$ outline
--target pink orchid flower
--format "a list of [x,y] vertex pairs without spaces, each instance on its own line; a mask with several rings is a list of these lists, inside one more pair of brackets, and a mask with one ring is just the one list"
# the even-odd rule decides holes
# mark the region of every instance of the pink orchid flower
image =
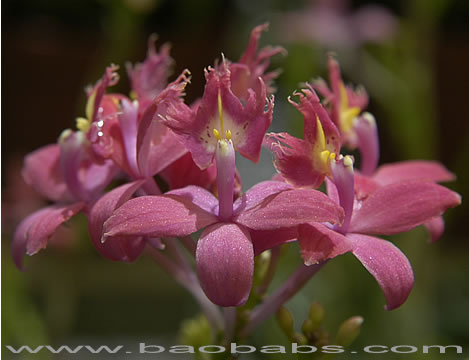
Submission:
[[309,86],[305,89],[293,94],[299,96],[299,104],[289,100],[304,116],[304,140],[294,137],[287,133],[270,133],[266,135],[265,143],[271,150],[275,156],[274,166],[284,180],[296,187],[310,187],[317,188],[323,183],[325,176],[331,176],[330,163],[340,151],[340,136],[338,131],[313,89]]
[[[97,250],[106,258],[116,261],[135,261],[143,250],[146,239],[140,237],[117,238],[105,243],[101,242],[103,223],[118,207],[131,198],[134,193],[139,189],[145,194],[161,194],[160,190],[153,177],[183,156],[187,151],[172,131],[162,124],[161,119],[165,114],[168,103],[181,101],[182,92],[188,80],[184,71],[174,82],[170,83],[142,113],[139,110],[139,103],[123,98],[120,103],[121,112],[117,116],[118,121],[115,125],[121,140],[119,142],[117,136],[113,136],[115,152],[120,154],[120,166],[132,181],[111,191],[98,200],[91,210],[89,217],[89,231],[92,242]],[[113,160],[117,162],[114,155]]]
[[224,60],[219,69],[210,68],[205,71],[206,83],[204,94],[196,111],[182,103],[174,104],[168,104],[168,110],[164,123],[180,136],[181,140],[192,154],[194,161],[201,169],[205,169],[212,164],[217,147],[218,138],[229,138],[235,149],[245,157],[253,161],[258,161],[260,154],[262,139],[272,120],[273,98],[267,100],[267,109],[265,109],[266,97],[266,88],[261,78],[257,79],[261,91],[257,94],[250,88],[249,97],[244,104],[233,92],[231,88],[231,71]]
[[22,221],[16,230],[12,244],[13,258],[18,268],[22,269],[23,254],[33,255],[43,248],[47,247],[48,241],[60,225],[81,211],[87,212],[117,172],[115,166],[111,161],[106,161],[101,164],[96,164],[91,161],[86,150],[82,147],[83,132],[64,131],[58,144],[52,144],[39,149],[26,157],[23,172],[23,177],[28,184],[41,195],[54,203],[31,214]]
[[326,180],[329,197],[341,205],[345,212],[345,219],[341,226],[314,223],[299,226],[299,242],[302,254],[306,264],[312,264],[351,251],[375,278],[382,289],[386,299],[388,311],[397,308],[405,302],[413,286],[413,273],[409,261],[401,251],[389,241],[378,238],[372,235],[390,235],[408,231],[442,214],[448,209],[461,204],[461,198],[458,194],[446,188],[431,182],[414,181],[410,180],[387,184],[378,188],[364,199],[357,197],[354,188],[360,190],[360,183],[354,183],[353,160],[348,156],[335,161],[332,166],[333,181]]
[[110,243],[116,237],[144,237],[148,238],[171,237],[183,237],[203,229],[196,251],[197,272],[203,289],[211,301],[222,306],[240,306],[247,300],[251,288],[254,268],[254,257],[258,238],[264,238],[258,242],[265,247],[265,231],[277,231],[289,238],[289,230],[302,223],[326,218],[335,223],[341,223],[342,209],[323,194],[311,189],[293,190],[290,185],[279,182],[265,182],[257,185],[233,203],[235,175],[235,148],[250,159],[257,160],[265,132],[271,121],[273,103],[266,98],[265,88],[260,78],[263,98],[258,98],[250,89],[250,97],[244,106],[231,90],[230,72],[226,65],[221,73],[213,69],[206,72],[207,82],[204,94],[195,114],[190,108],[180,103],[175,105],[169,101],[166,121],[183,139],[191,152],[195,162],[200,168],[207,168],[216,158],[218,199],[205,189],[195,186],[191,186],[171,191],[161,196],[144,196],[129,200],[114,211],[112,216],[103,224],[103,239]]
[[328,61],[330,88],[324,80],[320,79],[313,82],[313,86],[324,98],[325,103],[329,105],[329,112],[332,120],[338,128],[345,143],[354,148],[357,140],[354,130],[354,122],[357,116],[367,107],[369,99],[367,94],[364,88],[360,86],[355,88],[350,85],[345,85],[341,77],[339,65],[331,53],[328,57]]
[[[49,145],[27,156],[23,173],[25,179],[38,193],[57,204],[33,213],[22,222],[15,233],[12,250],[16,264],[21,268],[24,253],[32,255],[47,246],[48,240],[60,225],[82,210],[90,217],[90,224],[96,224],[97,211],[92,208],[102,209],[108,198],[98,200],[105,188],[118,173],[119,168],[134,180],[147,179],[136,183],[150,193],[160,193],[152,178],[157,173],[182,156],[187,151],[172,132],[153,118],[164,113],[164,106],[150,105],[145,109],[121,94],[106,94],[106,89],[116,84],[118,80],[117,67],[111,65],[93,88],[88,91],[88,101],[86,107],[86,118],[77,118],[77,131],[66,130],[62,134],[58,145]],[[142,251],[141,241],[137,241],[135,245],[128,239],[103,245],[100,241],[101,235],[93,236],[97,231],[90,231],[93,243],[102,255],[113,260],[133,261]],[[183,74],[160,94],[166,100],[179,101],[180,84],[188,80]],[[155,66],[147,65],[144,69],[148,76],[156,71]],[[146,63],[154,61],[152,50]],[[141,94],[152,89],[146,87],[139,90]],[[110,212],[115,209],[110,205]]]

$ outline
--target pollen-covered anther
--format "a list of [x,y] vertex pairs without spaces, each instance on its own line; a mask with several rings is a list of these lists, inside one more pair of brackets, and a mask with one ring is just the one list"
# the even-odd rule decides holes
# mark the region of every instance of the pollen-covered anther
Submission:
[[323,168],[325,173],[328,174],[330,173],[330,164],[332,160],[336,159],[336,154],[332,152],[332,153],[328,150],[323,150],[319,155],[322,167]]
[[83,117],[78,117],[76,120],[76,128],[81,131],[85,133],[87,133],[89,130],[91,126],[91,124],[89,120]]
[[344,165],[348,168],[353,168],[353,165],[354,161],[352,156],[348,155],[347,154],[344,158]]
[[58,140],[59,143],[62,143],[74,132],[70,129],[66,129],[61,132],[61,133]]
[[213,133],[214,135],[218,141],[222,140],[222,138],[218,130],[217,129],[213,129]]
[[376,122],[375,118],[372,114],[368,112],[364,112],[361,116],[361,118],[367,122],[370,126],[375,127],[376,127]]

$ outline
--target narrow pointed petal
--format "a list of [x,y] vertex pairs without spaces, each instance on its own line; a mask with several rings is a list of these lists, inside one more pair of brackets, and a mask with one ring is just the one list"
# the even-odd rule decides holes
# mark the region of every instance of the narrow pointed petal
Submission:
[[343,209],[321,192],[310,189],[297,189],[293,190],[284,191],[268,196],[261,202],[257,205],[247,210],[242,211],[239,215],[234,218],[236,222],[254,230],[271,230],[283,228],[311,222],[319,222],[342,223],[344,219],[344,214]]
[[29,154],[25,158],[22,174],[25,182],[41,195],[52,201],[63,201],[70,200],[73,198],[68,190],[61,172],[60,161],[60,146],[56,144],[52,144],[41,148]]
[[445,225],[444,220],[442,216],[437,216],[424,223],[425,228],[426,228],[430,235],[430,242],[434,243],[440,239],[444,231]]
[[208,298],[214,303],[221,306],[239,306],[243,304],[247,301],[252,285],[254,266],[254,254],[253,247],[248,230],[238,225],[229,223],[218,223],[208,227],[204,230],[197,245],[196,255],[197,269],[198,276],[202,287]]
[[92,242],[99,253],[106,258],[115,261],[122,261],[131,262],[137,259],[144,249],[145,243],[141,237],[121,237],[117,236],[112,238],[108,238],[106,242],[101,242],[103,231],[103,224],[112,214],[114,210],[118,208],[129,199],[132,195],[144,182],[144,180],[140,180],[120,186],[107,193],[96,202],[90,211],[88,228]]
[[240,98],[247,97],[249,88],[253,89],[257,93],[259,92],[257,80],[260,76],[265,82],[268,94],[272,94],[275,89],[273,85],[273,81],[279,74],[279,70],[265,73],[270,64],[270,58],[278,54],[286,54],[286,50],[281,47],[266,47],[258,51],[259,46],[259,42],[262,32],[268,30],[268,24],[266,23],[254,28],[251,33],[248,46],[238,62],[230,64],[232,85],[233,93]]
[[133,91],[135,91],[140,104],[145,107],[167,86],[168,77],[172,74],[170,69],[174,63],[173,59],[169,56],[170,48],[169,44],[165,44],[161,47],[159,53],[156,49],[155,44],[157,38],[156,34],[149,37],[148,44],[148,49],[147,56],[144,62],[138,63],[133,66],[129,63],[126,64],[127,71],[129,76]]
[[168,113],[169,109],[178,109],[185,108],[191,114],[190,109],[185,106],[182,99],[184,88],[189,80],[187,76],[187,71],[185,71],[173,82],[156,98],[154,103],[146,109],[142,116],[139,126],[137,140],[137,153],[138,165],[140,172],[143,176],[153,176],[161,171],[188,152],[187,150],[176,134],[166,127],[162,120]]
[[88,102],[86,108],[86,115],[89,121],[92,123],[96,122],[100,113],[100,108],[102,105],[102,100],[105,95],[106,89],[113,86],[117,84],[119,80],[119,75],[117,71],[119,67],[115,65],[111,65],[106,68],[106,71],[102,77],[90,91],[88,95]]
[[[311,85],[307,84],[307,88],[302,89],[301,92],[296,92],[293,94],[299,96],[300,101],[298,104],[292,101],[289,101],[304,115],[304,139],[314,148],[318,140],[319,132],[323,132],[323,136],[325,137],[325,150],[328,150],[332,153],[338,153],[340,149],[340,137],[338,129],[321,103],[319,98],[315,92]],[[318,126],[318,119],[322,129],[322,131]]]
[[461,199],[460,195],[444,187],[433,183],[423,182],[403,182],[401,183],[388,185],[380,188],[370,195],[361,205],[358,210],[355,208],[350,227],[349,232],[369,234],[394,234],[407,231],[428,221],[434,217],[442,214],[449,208],[455,207],[461,203]]
[[236,214],[239,214],[240,212],[249,210],[261,203],[266,197],[284,191],[293,189],[289,184],[279,181],[265,181],[255,185],[239,198],[235,201],[234,206],[234,210]]
[[266,250],[271,249],[282,244],[294,241],[298,239],[298,226],[293,226],[293,227],[277,229],[275,230],[250,230],[250,234],[254,249],[255,257]]
[[406,256],[395,246],[390,242],[374,237],[364,235],[352,234],[346,235],[351,241],[353,245],[353,253],[357,258],[376,280],[381,288],[385,296],[387,305],[386,310],[392,310],[402,305],[408,297],[413,286],[414,278],[413,272],[410,264]]
[[300,225],[298,229],[298,238],[302,256],[306,265],[312,265],[335,257],[351,251],[353,249],[351,241],[345,236],[319,223],[310,223],[306,224]]
[[333,55],[329,54],[328,58],[328,62],[329,80],[333,96],[332,100],[331,119],[339,129],[340,127],[340,88],[342,81],[339,64]]
[[189,235],[211,224],[217,222],[217,217],[198,206],[192,203],[191,199],[184,196],[176,195],[166,195],[162,196],[144,196],[129,200],[115,211],[111,217],[105,222],[103,230],[104,234],[103,239],[113,236],[139,236],[162,237],[181,237]]
[[22,263],[24,254],[33,255],[42,249],[47,247],[48,241],[60,225],[68,220],[73,216],[83,209],[85,203],[79,202],[69,205],[56,205],[44,208],[35,212],[24,219],[18,227],[13,237],[12,248],[13,260],[19,269],[23,268]]
[[407,161],[390,164],[379,167],[376,173],[372,178],[381,185],[385,185],[402,181],[413,180],[422,180],[436,182],[441,182],[452,181],[456,179],[455,175],[446,169],[441,163],[434,161],[413,160]]

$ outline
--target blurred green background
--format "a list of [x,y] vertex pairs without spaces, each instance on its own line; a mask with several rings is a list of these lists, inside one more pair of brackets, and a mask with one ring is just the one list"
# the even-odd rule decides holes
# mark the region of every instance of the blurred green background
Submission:
[[[283,71],[278,80],[273,130],[287,130],[301,137],[302,122],[299,113],[285,100],[301,83],[320,76],[327,78],[326,53],[334,50],[342,66],[344,78],[367,88],[371,99],[369,109],[377,118],[381,142],[381,163],[413,159],[437,159],[458,175],[458,181],[447,185],[463,195],[469,194],[469,119],[467,110],[469,75],[469,3],[463,0],[339,1],[200,0],[196,1],[142,0],[4,0],[2,4],[3,15],[2,42],[2,119],[2,356],[18,359],[5,350],[4,345],[75,344],[136,344],[141,341],[156,344],[177,344],[180,322],[197,314],[197,306],[187,293],[145,257],[132,264],[114,263],[99,257],[87,237],[85,218],[76,219],[55,238],[53,246],[26,261],[27,272],[21,273],[13,266],[9,251],[12,232],[22,218],[44,203],[23,184],[19,174],[22,156],[38,147],[54,142],[64,128],[73,127],[75,117],[84,114],[84,86],[95,81],[109,63],[121,64],[121,80],[117,90],[128,92],[128,82],[124,73],[125,61],[139,62],[144,59],[149,34],[158,33],[158,45],[168,41],[172,44],[172,55],[176,62],[173,78],[184,68],[190,68],[193,77],[187,96],[191,102],[203,92],[203,69],[223,54],[236,61],[246,46],[251,28],[270,21],[270,31],[264,34],[261,44],[283,45],[290,52],[287,57],[276,56],[272,68],[281,67]],[[345,318],[358,314],[365,318],[361,335],[353,347],[358,349],[367,345],[460,345],[465,347],[465,355],[410,354],[354,355],[356,359],[464,359],[469,357],[469,237],[467,233],[468,207],[466,202],[446,214],[446,233],[438,243],[429,245],[426,233],[420,228],[392,239],[408,256],[414,268],[416,284],[407,302],[398,310],[387,312],[383,309],[384,298],[374,280],[350,254],[333,260],[288,305],[300,327],[311,301],[321,301],[326,309],[326,327],[333,332]],[[260,170],[241,160],[239,164],[245,189],[258,181],[270,178],[273,172],[270,154],[263,153]],[[286,344],[286,340],[272,318],[258,330],[249,342],[253,345]],[[292,245],[274,282],[278,285],[300,261],[297,245]],[[373,9],[384,18],[360,18],[364,9]],[[317,21],[324,10],[336,24]],[[30,358],[49,358],[45,352]]]

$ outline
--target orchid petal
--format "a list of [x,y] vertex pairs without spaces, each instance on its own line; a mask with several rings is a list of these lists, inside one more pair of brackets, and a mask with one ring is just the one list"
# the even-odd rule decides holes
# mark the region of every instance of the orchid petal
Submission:
[[278,54],[286,54],[286,50],[281,47],[265,47],[258,52],[259,42],[262,32],[267,30],[269,25],[265,23],[254,28],[251,32],[249,43],[245,51],[237,63],[230,64],[230,70],[233,72],[231,77],[233,93],[240,98],[247,97],[249,88],[253,89],[257,94],[259,90],[257,81],[258,77],[262,78],[266,85],[268,94],[272,94],[275,90],[272,84],[273,80],[279,75],[279,71],[275,71],[264,73],[270,64],[270,58]]
[[[339,132],[335,124],[333,123],[326,110],[322,105],[319,98],[310,84],[307,84],[307,88],[302,89],[301,92],[296,92],[293,94],[299,96],[299,103],[296,103],[290,100],[290,103],[296,107],[304,116],[304,140],[314,147],[318,139],[318,132],[323,132],[323,136],[325,137],[325,149],[320,150],[328,150],[332,153],[338,153],[340,149],[340,137]],[[318,119],[322,129],[322,130],[318,127]]]
[[113,179],[119,172],[119,170],[112,160],[106,160],[99,164],[89,162],[82,167],[83,171],[81,181],[82,181],[84,190],[89,194],[90,199],[94,200],[100,196]]
[[194,185],[202,187],[206,189],[211,189],[215,187],[216,175],[216,165],[214,164],[202,171],[194,162],[190,153],[187,153],[163,170],[160,174],[167,182],[169,185],[170,189],[175,189],[182,188],[189,185]]
[[303,140],[294,137],[287,133],[268,133],[264,142],[271,150],[275,157],[274,162],[274,166],[286,181],[297,187],[303,187],[310,186],[314,188],[318,188],[324,180],[324,174],[313,167],[312,150],[308,143]]
[[424,223],[425,228],[426,228],[430,235],[430,242],[433,243],[439,240],[441,237],[444,231],[445,225],[444,220],[442,216],[437,216]]
[[381,187],[372,177],[365,176],[361,175],[357,170],[354,177],[355,196],[357,200],[363,200],[367,198],[371,194]]
[[362,203],[360,208],[354,210],[349,232],[369,234],[394,234],[407,231],[426,222],[436,216],[440,215],[449,208],[455,207],[461,203],[461,197],[456,193],[444,187],[433,183],[423,182],[403,182],[389,185],[380,188],[373,193]]
[[415,180],[423,180],[435,182],[443,182],[455,180],[455,175],[447,170],[443,165],[435,161],[411,160],[412,161],[407,161],[384,165],[378,168],[377,172],[372,178],[381,185],[385,185],[402,181]]
[[161,237],[181,237],[189,235],[211,224],[217,222],[217,217],[213,214],[192,203],[191,199],[185,196],[177,195],[166,195],[162,196],[144,196],[129,200],[115,211],[111,217],[105,222],[103,240],[112,236],[138,236]]
[[343,235],[319,223],[310,223],[306,224],[300,225],[298,229],[298,238],[302,256],[306,265],[312,265],[330,259],[348,252],[352,251],[352,243]]
[[143,176],[153,176],[161,171],[185,154],[187,150],[174,133],[163,124],[162,120],[168,113],[169,109],[185,108],[182,99],[184,88],[189,80],[187,77],[187,71],[184,71],[175,81],[168,85],[166,89],[155,99],[154,104],[148,107],[142,116],[138,131],[137,144],[138,163],[140,171]]
[[224,306],[239,306],[243,304],[247,301],[251,289],[254,269],[254,254],[253,247],[248,230],[236,224],[226,223],[218,223],[208,227],[204,230],[197,245],[196,255],[197,271],[201,285],[208,298],[217,305]]
[[277,181],[264,181],[257,184],[250,189],[234,202],[234,211],[237,215],[242,211],[247,211],[261,203],[266,197],[280,192],[293,189],[288,183]]
[[122,261],[131,262],[137,259],[144,249],[145,243],[141,237],[121,237],[117,236],[109,239],[104,243],[101,241],[103,232],[103,224],[112,214],[114,210],[118,208],[129,199],[136,190],[143,184],[144,180],[140,180],[120,186],[107,193],[96,202],[92,208],[89,215],[89,223],[88,228],[92,242],[98,252],[106,258],[115,261]]
[[60,163],[60,146],[56,144],[52,144],[41,148],[29,154],[25,157],[24,166],[22,173],[25,182],[41,195],[53,201],[64,201],[73,199],[65,183],[61,172]]
[[190,201],[195,205],[207,212],[216,215],[218,214],[218,200],[212,193],[201,187],[192,185],[190,185],[183,188],[178,189],[169,191],[164,195],[174,195],[185,198]]
[[148,49],[147,56],[144,62],[138,63],[133,66],[128,62],[126,65],[127,70],[133,90],[135,91],[141,106],[146,107],[166,86],[168,77],[171,73],[170,69],[175,61],[169,56],[170,46],[166,43],[160,48],[160,52],[156,51],[155,43],[158,37],[154,34],[149,37],[148,44]]
[[386,310],[392,310],[402,305],[408,297],[413,286],[414,278],[413,272],[410,263],[404,254],[395,246],[390,242],[374,237],[364,235],[352,234],[348,234],[347,237],[352,243],[354,248],[352,252],[363,265],[375,278],[382,290],[385,296],[387,305]]
[[119,74],[115,71],[117,71],[119,67],[115,65],[111,65],[106,68],[105,72],[101,78],[95,85],[94,87],[89,90],[88,95],[88,100],[86,108],[86,115],[88,120],[92,123],[96,122],[98,118],[100,112],[99,110],[102,105],[101,103],[104,96],[107,88],[116,85],[119,80]]
[[86,191],[80,178],[80,169],[82,164],[88,157],[85,147],[86,138],[84,133],[80,131],[74,132],[65,130],[61,136],[59,141],[61,150],[60,153],[60,163],[63,176],[68,188],[75,198],[81,200],[88,201],[91,199],[90,194]]
[[85,203],[79,202],[69,205],[55,205],[44,208],[37,211],[25,218],[18,227],[14,235],[12,246],[12,252],[14,261],[19,269],[23,268],[22,262],[24,254],[33,255],[42,249],[47,247],[47,242],[61,224],[67,221],[73,216],[83,209]]
[[310,189],[295,189],[281,192],[267,196],[264,200],[247,210],[241,211],[235,218],[236,222],[254,230],[270,230],[290,227],[304,223],[315,222],[343,223],[344,215],[343,209],[321,192]]

